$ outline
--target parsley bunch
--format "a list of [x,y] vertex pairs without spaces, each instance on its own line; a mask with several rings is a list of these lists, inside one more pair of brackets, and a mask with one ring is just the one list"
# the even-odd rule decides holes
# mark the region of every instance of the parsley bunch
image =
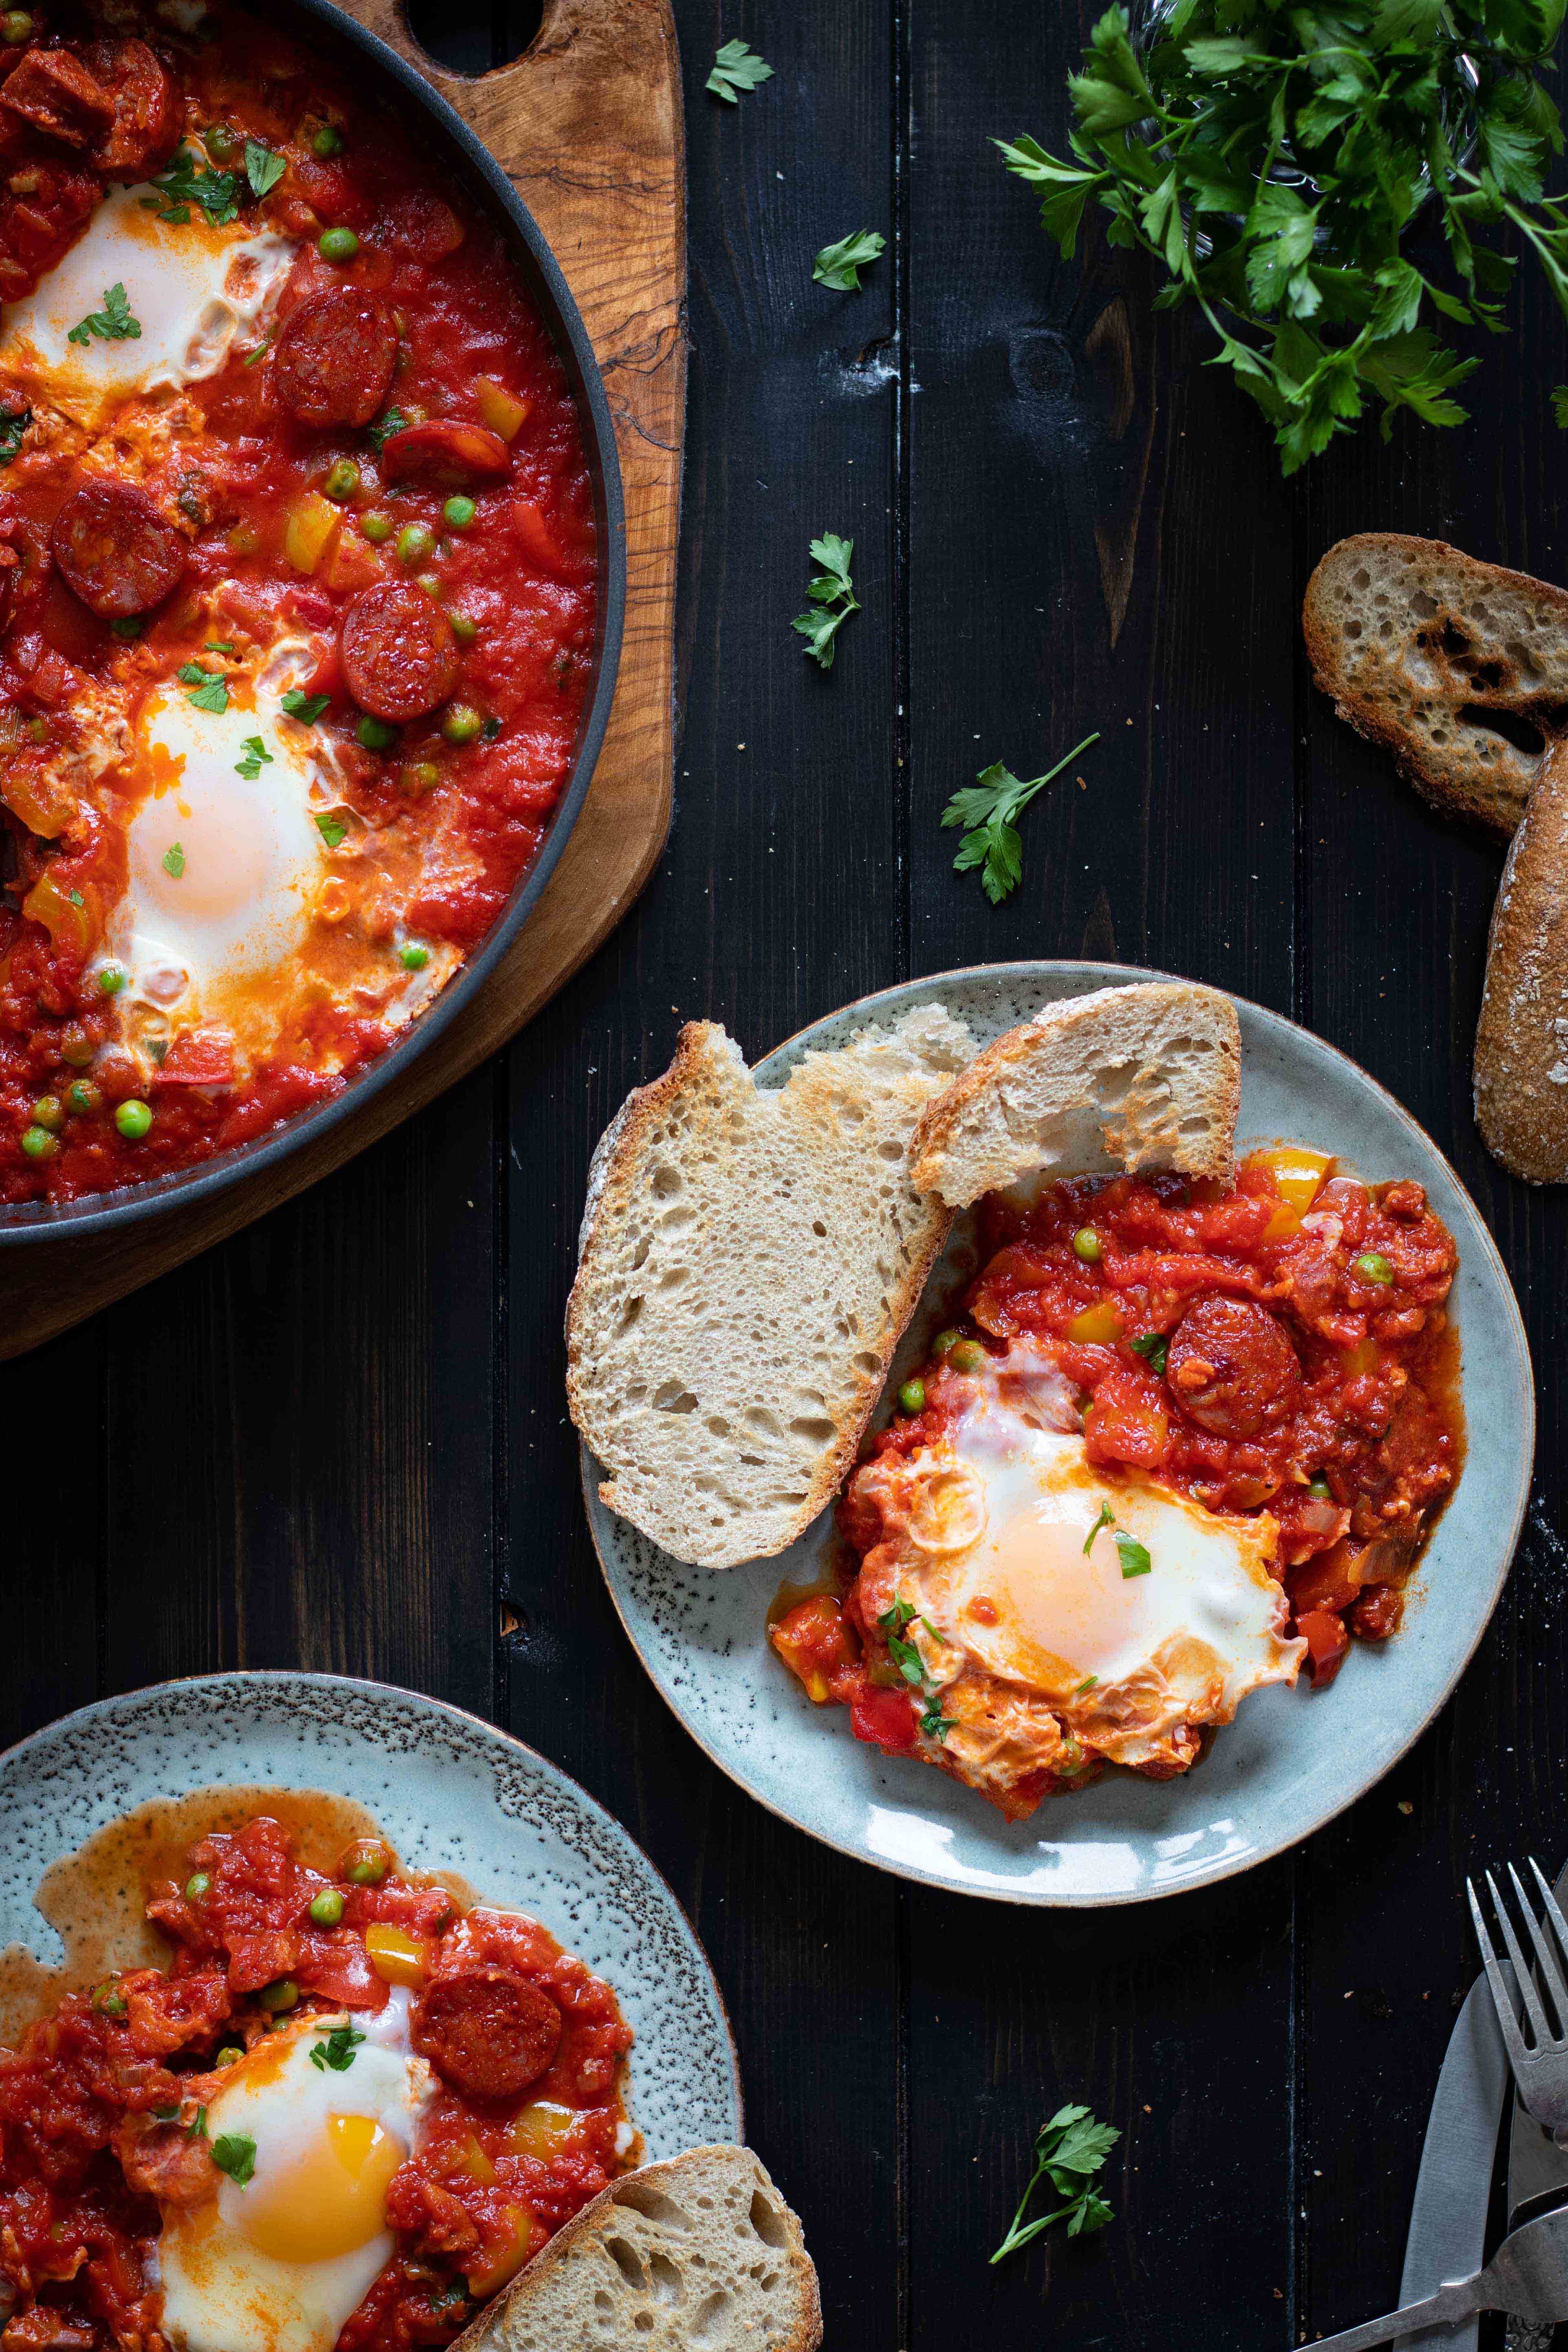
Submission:
[[[1116,2128],[1095,2121],[1087,2106],[1073,2104],[1063,2107],[1038,2131],[1035,2146],[1036,2166],[1005,2239],[989,2259],[993,2266],[1065,2218],[1069,2237],[1095,2232],[1113,2218],[1113,2210],[1092,2185],[1121,2134]],[[1061,2202],[1054,2210],[1025,2222],[1025,2214],[1041,2179],[1047,2179]]]
[[[1332,0],[1332,5],[1286,5],[1286,0],[1171,0],[1145,56],[1134,52],[1126,8],[1112,5],[1094,26],[1081,72],[1069,76],[1071,161],[1051,155],[1031,138],[998,142],[1011,170],[1043,191],[1042,222],[1067,257],[1091,201],[1110,215],[1110,242],[1152,254],[1168,277],[1156,299],[1163,308],[1195,303],[1220,341],[1216,358],[1272,422],[1285,473],[1292,473],[1379,402],[1385,439],[1398,409],[1446,426],[1467,417],[1452,391],[1479,362],[1452,349],[1433,320],[1503,331],[1499,310],[1517,261],[1482,237],[1510,228],[1535,252],[1559,305],[1568,315],[1568,202],[1542,194],[1545,169],[1564,145],[1557,109],[1541,84],[1568,0]],[[1436,279],[1436,236],[1423,239],[1420,268],[1404,248],[1427,198],[1447,247],[1446,284]]]

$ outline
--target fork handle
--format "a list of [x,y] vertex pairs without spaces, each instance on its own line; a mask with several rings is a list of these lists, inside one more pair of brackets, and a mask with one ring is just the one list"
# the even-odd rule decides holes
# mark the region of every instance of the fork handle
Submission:
[[1362,2348],[1409,2335],[1430,2326],[1452,2326],[1485,2307],[1479,2291],[1480,2273],[1469,2278],[1444,2284],[1435,2294],[1383,2317],[1315,2342],[1310,2352],[1362,2352]]

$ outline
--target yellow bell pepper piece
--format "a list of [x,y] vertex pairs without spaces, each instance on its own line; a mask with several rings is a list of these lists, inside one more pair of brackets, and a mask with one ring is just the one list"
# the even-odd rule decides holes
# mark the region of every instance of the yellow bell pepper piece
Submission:
[[1289,1237],[1300,1230],[1300,1217],[1293,1208],[1281,1202],[1273,1211],[1262,1236],[1264,1243],[1275,1243]]
[[516,395],[494,380],[480,378],[476,381],[477,403],[483,424],[508,444],[513,440],[529,415],[531,403]]
[[464,2168],[473,2179],[485,2186],[493,2185],[497,2178],[495,2166],[477,2138],[471,2136],[467,2142],[460,2160]]
[[537,2100],[519,2109],[507,2131],[509,2143],[513,2151],[548,2164],[561,2152],[578,2120],[578,2110],[552,2101]]
[[1249,1163],[1268,1169],[1281,1201],[1300,1217],[1310,1209],[1326,1176],[1331,1155],[1290,1144],[1266,1149],[1252,1155]]
[[516,2273],[549,2234],[528,2208],[519,2204],[506,2207],[508,2236],[502,2242],[487,2252],[467,2273],[470,2293],[478,2299],[492,2295]]
[[301,573],[313,575],[341,520],[341,509],[314,491],[306,491],[295,501],[289,512],[285,537],[285,553],[289,565]]
[[1105,1298],[1079,1313],[1069,1325],[1068,1336],[1070,1340],[1081,1344],[1111,1345],[1121,1336],[1122,1316],[1114,1301]]
[[426,1972],[426,1947],[403,1928],[391,1924],[374,1923],[365,1931],[365,1945],[374,1969],[384,1981],[398,1986],[416,1987],[423,1985]]

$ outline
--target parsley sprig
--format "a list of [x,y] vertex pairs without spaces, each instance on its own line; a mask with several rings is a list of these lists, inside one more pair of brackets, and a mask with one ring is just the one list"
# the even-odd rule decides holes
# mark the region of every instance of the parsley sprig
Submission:
[[[1084,2105],[1064,2105],[1038,2132],[1035,2145],[1035,2168],[1005,2236],[989,2260],[994,2266],[1058,2222],[1066,2220],[1069,2237],[1094,2233],[1113,2218],[1113,2210],[1093,2185],[1120,2134],[1116,2128],[1096,2121]],[[1062,2203],[1050,2212],[1024,2221],[1030,2200],[1042,2179],[1047,2179]]]
[[364,2033],[350,2026],[342,2025],[331,2029],[324,2040],[314,2043],[310,2053],[312,2064],[320,2071],[345,2072],[353,2063],[355,2050],[365,2039]]
[[813,270],[813,280],[836,290],[860,291],[859,269],[877,260],[884,253],[886,241],[880,233],[861,229],[823,247],[816,255]]
[[109,342],[142,339],[142,325],[131,313],[126,289],[121,281],[104,289],[102,312],[89,313],[68,331],[67,341],[85,349],[94,337]]
[[812,607],[794,619],[791,626],[808,640],[805,650],[826,671],[834,666],[836,634],[849,614],[860,609],[853,592],[850,566],[855,542],[830,532],[810,541],[809,555],[822,569],[809,581],[807,593]]
[[1100,738],[1098,730],[1073,748],[1046,773],[1033,780],[1020,781],[1003,763],[993,763],[979,773],[974,786],[962,789],[951,798],[941,818],[942,827],[966,827],[952,864],[956,872],[980,866],[983,887],[994,905],[1001,903],[1017,885],[1022,874],[1021,845],[1015,820],[1041,790]]
[[[1503,331],[1499,309],[1517,263],[1482,237],[1510,227],[1533,249],[1559,306],[1568,314],[1568,200],[1542,196],[1544,170],[1563,143],[1557,109],[1539,81],[1563,21],[1563,0],[1345,0],[1282,7],[1269,0],[1183,0],[1145,57],[1133,51],[1125,7],[1112,5],[1093,26],[1081,71],[1069,77],[1071,160],[1052,155],[1030,137],[997,142],[1010,169],[1042,191],[1041,222],[1068,257],[1090,202],[1110,215],[1109,241],[1151,253],[1165,271],[1161,306],[1196,305],[1219,340],[1215,359],[1265,411],[1289,475],[1380,402],[1384,438],[1400,408],[1442,426],[1466,418],[1452,391],[1479,363],[1445,342],[1431,319]],[[1446,242],[1450,282],[1439,285],[1402,249],[1429,196]]]
[[[942,1714],[940,1693],[929,1675],[917,1645],[904,1637],[905,1629],[918,1614],[911,1604],[899,1597],[876,1621],[884,1635],[890,1658],[905,1680],[926,1703],[919,1723],[923,1735],[941,1743],[956,1720]],[[938,1642],[943,1638],[922,1614],[918,1621]]]
[[160,194],[141,199],[143,206],[166,224],[187,225],[191,218],[191,207],[194,204],[215,227],[229,225],[237,218],[247,183],[239,173],[208,167],[195,150],[184,146],[163,173],[153,175],[151,184]]
[[732,39],[721,46],[705,85],[706,89],[731,105],[738,104],[738,93],[752,89],[773,75],[773,69],[742,39]]
[[20,452],[23,438],[32,421],[33,412],[31,406],[18,410],[0,412],[0,465],[9,465]]

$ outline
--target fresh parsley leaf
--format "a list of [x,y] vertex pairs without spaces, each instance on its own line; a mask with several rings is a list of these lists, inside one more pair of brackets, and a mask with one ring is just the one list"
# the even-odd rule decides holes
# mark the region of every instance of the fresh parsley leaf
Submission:
[[265,197],[280,181],[287,170],[287,160],[257,140],[247,138],[245,144],[244,157],[246,174],[252,191],[258,199]]
[[1082,1548],[1083,1555],[1088,1558],[1091,1550],[1094,1541],[1102,1529],[1115,1525],[1114,1516],[1108,1503],[1103,1503],[1099,1515],[1089,1531]]
[[1129,1534],[1119,1528],[1114,1530],[1113,1538],[1121,1561],[1123,1580],[1152,1572],[1152,1559],[1148,1549]]
[[1084,1695],[1099,1686],[1099,1677],[1091,1675],[1078,1685],[1072,1693],[1073,1697]]
[[194,150],[183,146],[164,172],[154,175],[151,184],[160,195],[142,199],[142,204],[166,224],[188,225],[193,203],[201,210],[213,226],[226,226],[237,218],[245,184],[238,173],[208,168]]
[[141,323],[132,316],[123,282],[105,289],[103,311],[89,314],[68,331],[67,341],[86,348],[93,337],[108,341],[139,340],[142,332]]
[[[1113,2127],[1095,2121],[1087,2106],[1074,2105],[1062,2107],[1038,2132],[1035,2145],[1035,2168],[1007,2231],[989,2261],[995,2265],[1058,2221],[1066,2221],[1069,2237],[1093,2233],[1113,2218],[1113,2210],[1092,2185],[1121,2134]],[[1025,2221],[1031,2198],[1044,2179],[1062,2201],[1052,2210]]]
[[1129,1343],[1132,1351],[1144,1359],[1157,1376],[1163,1376],[1166,1370],[1168,1349],[1167,1335],[1151,1332],[1133,1339]]
[[329,849],[336,849],[346,836],[348,828],[343,820],[331,811],[316,814],[315,821],[317,827]]
[[324,2040],[311,2045],[310,2061],[319,2070],[345,2071],[353,2063],[354,2050],[366,2039],[363,2032],[345,2025],[331,2029]]
[[185,869],[185,856],[180,843],[174,842],[164,854],[161,862],[163,869],[172,878],[182,878]]
[[194,2138],[205,2138],[207,2135],[207,2107],[204,2105],[199,2105],[194,2117],[186,2128],[187,2137]]
[[[903,1630],[917,1615],[913,1604],[898,1596],[876,1622],[885,1639],[889,1656],[903,1678],[926,1703],[920,1718],[920,1728],[926,1737],[941,1742],[957,1719],[945,1717],[942,1711],[940,1694],[929,1676],[916,1643],[903,1638]],[[943,1639],[922,1615],[919,1622],[939,1641]]]
[[0,412],[0,465],[9,465],[20,452],[23,437],[32,421],[33,412],[30,406],[17,411]]
[[175,675],[186,688],[188,701],[196,709],[220,715],[227,710],[227,679],[223,674],[211,672],[194,661],[182,665]]
[[1014,821],[1041,790],[1100,738],[1098,730],[1083,740],[1042,776],[1023,782],[1001,763],[994,763],[979,772],[974,787],[960,789],[950,800],[940,820],[943,827],[966,827],[952,866],[960,872],[980,866],[983,887],[994,905],[1001,903],[1017,885],[1022,874],[1021,842]]
[[407,428],[410,420],[399,410],[393,408],[383,413],[381,416],[367,426],[366,431],[379,454],[389,436]]
[[816,255],[813,270],[813,280],[837,290],[860,291],[859,269],[879,258],[885,249],[886,239],[879,232],[864,230],[850,234],[821,249]]
[[707,89],[732,105],[738,103],[738,92],[752,90],[773,75],[773,69],[742,39],[734,39],[725,43],[718,49],[713,67],[705,84]]
[[229,641],[206,641],[204,649],[215,651],[226,656],[233,656],[237,650],[236,643]]
[[925,1736],[940,1742],[945,1738],[946,1731],[955,1727],[956,1718],[948,1718],[942,1714],[939,1697],[932,1696],[920,1717],[920,1728]]
[[247,2185],[255,2175],[256,2141],[247,2135],[226,2134],[212,2143],[211,2153],[215,2164],[241,2188]]
[[851,613],[860,609],[854,596],[849,567],[855,542],[830,532],[810,541],[809,554],[821,568],[809,583],[807,593],[813,607],[795,619],[791,626],[807,639],[805,650],[825,671],[833,667],[836,633]]
[[312,725],[328,708],[330,698],[325,692],[308,696],[301,688],[287,690],[281,699],[281,709],[302,725]]
[[244,757],[236,765],[236,772],[247,781],[252,781],[258,777],[262,765],[272,763],[272,756],[266,747],[262,738],[258,735],[243,740]]

